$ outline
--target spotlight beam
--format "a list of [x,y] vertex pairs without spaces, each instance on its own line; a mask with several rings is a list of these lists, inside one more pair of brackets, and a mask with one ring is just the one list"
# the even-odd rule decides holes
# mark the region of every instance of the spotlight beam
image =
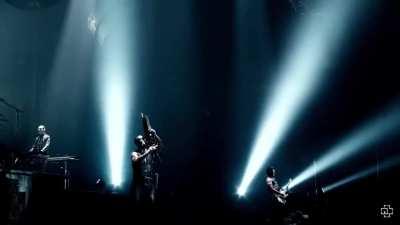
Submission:
[[123,83],[123,75],[115,74],[108,79],[107,80],[107,84],[103,91],[105,91],[103,95],[105,109],[104,113],[105,121],[105,127],[108,155],[110,161],[111,177],[111,183],[115,186],[120,186],[123,180],[122,176],[123,172],[122,170],[123,166],[123,157],[125,150],[127,127],[127,106],[128,94],[127,87]]
[[337,164],[359,153],[364,149],[380,141],[400,126],[400,106],[397,105],[378,117],[376,119],[365,124],[353,132],[332,148],[316,162],[317,169],[316,170],[313,164],[308,167],[301,173],[289,184],[289,188],[292,188],[297,185],[312,177],[317,173],[320,173]]
[[344,32],[349,25],[349,17],[354,16],[356,1],[322,1],[318,8],[321,14],[309,14],[300,24],[288,47],[286,55],[277,73],[277,79],[274,83],[274,87],[268,97],[268,106],[264,111],[261,125],[252,148],[250,157],[241,182],[237,190],[237,194],[241,196],[245,195],[250,184],[267,159],[282,139],[306,106],[319,87],[324,77],[323,71],[326,67],[334,58]]
[[[345,178],[329,185],[323,187],[323,192],[325,192],[325,193],[342,186],[350,183],[356,180],[372,175],[376,170],[376,165],[369,167],[359,172]],[[398,165],[400,162],[400,156],[397,156],[397,157],[386,160],[382,162],[380,168],[379,166],[380,171],[383,171],[389,169],[394,166]]]
[[100,110],[102,113],[102,120],[108,155],[110,175],[110,183],[115,186],[121,186],[124,180],[124,162],[123,158],[127,151],[126,147],[128,130],[130,125],[128,116],[132,106],[132,89],[134,88],[133,81],[133,71],[131,67],[133,56],[131,52],[131,47],[134,40],[130,32],[130,24],[135,21],[131,21],[131,10],[126,7],[127,2],[119,2],[105,1],[103,7],[104,8],[103,23],[95,27],[109,34],[106,39],[98,43],[98,88],[100,100]]

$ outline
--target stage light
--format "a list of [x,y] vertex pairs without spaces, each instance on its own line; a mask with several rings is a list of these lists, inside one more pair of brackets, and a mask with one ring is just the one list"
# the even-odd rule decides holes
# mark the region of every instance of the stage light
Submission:
[[392,158],[388,159],[381,163],[380,162],[379,168],[375,165],[365,169],[359,172],[345,178],[322,188],[323,192],[325,193],[342,186],[371,175],[377,171],[377,169],[381,172],[399,164],[400,162],[400,156],[399,156]]
[[107,145],[111,169],[111,183],[116,186],[119,186],[122,182],[123,155],[125,151],[126,137],[128,121],[127,112],[129,103],[128,100],[129,93],[123,79],[124,75],[115,71],[110,75],[105,86],[103,95],[104,101],[104,109],[105,128]]
[[335,1],[321,1],[317,8],[318,14],[310,14],[306,15],[298,26],[287,48],[285,57],[276,73],[277,79],[273,84],[272,92],[267,97],[267,102],[260,125],[259,129],[252,147],[250,157],[240,184],[237,190],[237,194],[241,196],[245,195],[250,184],[267,159],[299,116],[310,100],[316,93],[321,84],[324,79],[324,69],[335,60],[337,51],[340,47],[341,39],[344,33],[351,23],[350,16],[354,18],[357,14],[355,8],[357,1],[351,0],[347,1],[337,0]]
[[129,29],[131,21],[130,11],[128,11],[123,2],[104,2],[104,23],[102,29],[105,29],[112,33],[101,45],[98,45],[98,96],[100,97],[99,104],[101,108],[104,133],[108,152],[110,175],[110,183],[116,187],[121,186],[124,180],[124,155],[128,155],[126,147],[129,124],[128,114],[132,106],[132,94],[131,90],[134,88],[133,83],[133,70],[130,66],[134,63],[131,53],[131,44],[134,40]]
[[369,146],[378,142],[392,133],[395,129],[400,127],[400,105],[395,105],[395,106],[374,120],[370,121],[353,132],[332,148],[324,155],[312,165],[311,165],[296,177],[293,180],[289,185],[289,189],[297,185],[312,177],[317,173],[320,173],[333,166],[340,163],[352,156],[356,155]]

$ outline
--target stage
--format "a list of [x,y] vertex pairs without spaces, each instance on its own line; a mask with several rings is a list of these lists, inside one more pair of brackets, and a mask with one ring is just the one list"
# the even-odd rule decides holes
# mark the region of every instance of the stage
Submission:
[[0,225],[106,223],[115,224],[233,224],[241,225],[316,224],[398,224],[400,209],[398,175],[400,171],[400,71],[398,54],[400,47],[400,16],[396,1],[353,0],[0,0]]

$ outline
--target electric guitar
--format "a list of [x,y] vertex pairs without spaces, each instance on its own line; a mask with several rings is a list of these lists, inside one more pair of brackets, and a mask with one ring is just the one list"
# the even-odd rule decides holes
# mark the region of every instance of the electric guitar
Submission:
[[275,198],[276,196],[277,201],[284,205],[287,203],[287,198],[289,195],[289,187],[292,180],[290,178],[289,181],[287,185],[283,188],[281,188],[279,192],[281,193],[281,195],[277,194],[274,194]]
[[155,146],[151,146],[146,149],[145,150],[143,154],[138,153],[136,152],[132,152],[131,157],[132,161],[136,161],[146,156],[152,152],[158,149],[158,145],[153,145]]

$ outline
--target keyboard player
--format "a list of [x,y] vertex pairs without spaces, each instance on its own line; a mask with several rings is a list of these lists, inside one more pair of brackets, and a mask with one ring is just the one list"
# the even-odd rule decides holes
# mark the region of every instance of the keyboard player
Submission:
[[47,159],[49,155],[50,140],[50,136],[46,131],[46,127],[43,125],[39,125],[37,129],[38,133],[38,135],[36,136],[33,144],[29,151],[28,164],[30,168],[32,170],[44,172],[47,164]]

